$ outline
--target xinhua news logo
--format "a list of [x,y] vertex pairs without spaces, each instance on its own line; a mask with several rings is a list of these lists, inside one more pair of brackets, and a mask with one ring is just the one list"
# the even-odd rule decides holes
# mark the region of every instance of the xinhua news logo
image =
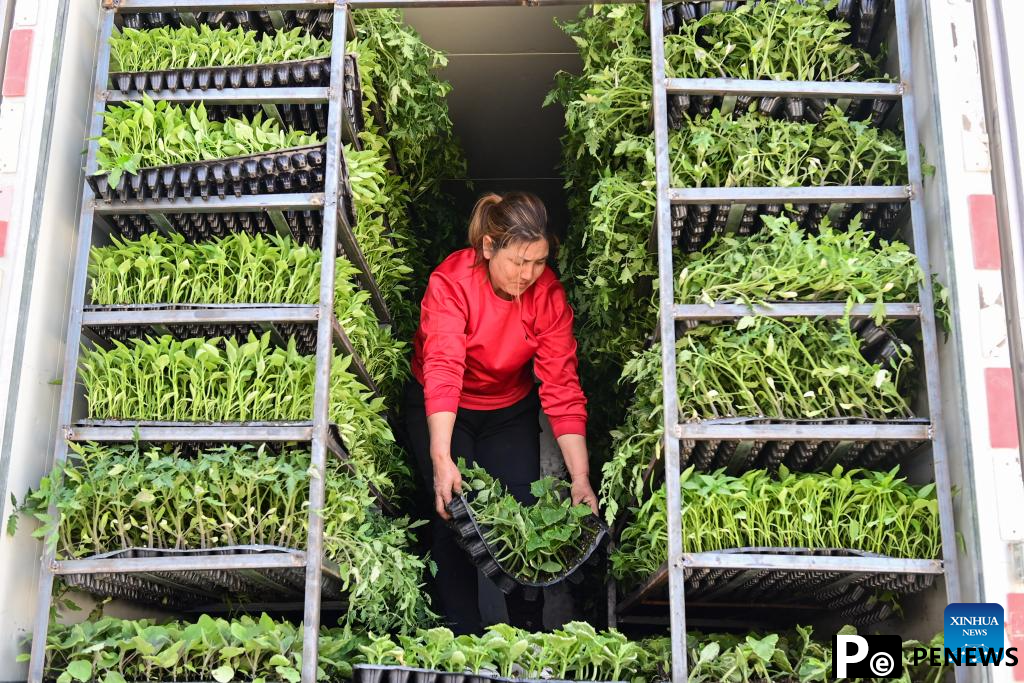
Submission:
[[1003,606],[992,603],[953,603],[946,607],[944,618],[944,648],[914,647],[910,652],[904,653],[902,639],[899,635],[882,635],[866,636],[850,634],[840,634],[833,637],[833,678],[868,678],[895,679],[903,675],[904,655],[911,667],[926,664],[936,667],[943,663],[959,666],[1018,665],[1017,648],[1004,648]]

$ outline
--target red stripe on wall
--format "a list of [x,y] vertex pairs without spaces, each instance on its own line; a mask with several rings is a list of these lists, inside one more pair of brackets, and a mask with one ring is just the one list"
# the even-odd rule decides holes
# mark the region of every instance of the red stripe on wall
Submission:
[[5,247],[7,238],[8,230],[8,221],[4,220],[5,221],[0,221],[0,258],[5,257]]
[[974,262],[976,269],[993,270],[1000,270],[1000,254],[994,195],[990,194],[983,195],[972,195],[968,197]]
[[[1007,603],[1007,612],[1005,620],[1005,634],[1010,647],[1017,647],[1019,652],[1024,651],[1024,593],[1009,593]],[[1024,681],[1024,665],[1019,665],[1012,668],[1015,681]]]
[[990,445],[994,448],[1017,448],[1018,444],[1015,405],[1013,390],[1012,374],[1010,368],[984,368],[989,423]]
[[26,89],[32,50],[33,37],[34,29],[17,29],[10,32],[8,52],[3,80],[2,94],[6,97],[23,97],[26,93]]

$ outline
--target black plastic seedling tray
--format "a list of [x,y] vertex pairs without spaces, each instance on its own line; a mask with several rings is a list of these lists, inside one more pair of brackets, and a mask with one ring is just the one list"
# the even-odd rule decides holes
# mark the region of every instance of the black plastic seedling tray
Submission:
[[861,204],[841,203],[791,204],[713,204],[673,205],[671,209],[671,232],[676,246],[686,252],[700,251],[715,235],[725,233],[746,236],[759,232],[762,225],[761,216],[783,216],[797,223],[800,228],[810,233],[815,233],[826,215],[834,228],[843,231],[857,214],[861,214],[861,228],[874,232],[878,239],[892,239],[905,221],[908,209],[907,202],[895,203],[865,203]]
[[[330,85],[330,57],[268,64],[236,66],[219,66],[185,69],[133,72],[112,72],[109,77],[111,89],[127,93],[138,92],[194,92],[197,99],[203,98],[204,91],[228,88],[323,87]],[[326,127],[326,103],[312,104],[279,104],[275,106],[284,123],[293,129],[325,131]],[[361,84],[355,55],[348,54],[344,61],[344,87],[345,109],[353,131],[363,131],[365,123],[362,108]],[[223,105],[208,103],[211,118],[222,118],[226,116],[252,116],[261,109],[259,105]]]
[[591,535],[587,548],[567,569],[547,580],[539,582],[528,580],[508,572],[496,558],[492,549],[484,538],[484,532],[476,520],[464,496],[456,495],[452,500],[447,509],[452,518],[449,524],[456,533],[456,541],[467,552],[474,564],[506,594],[510,593],[518,586],[524,587],[524,599],[535,599],[542,588],[557,584],[567,579],[577,584],[582,578],[578,571],[584,564],[596,564],[598,558],[595,553],[608,537],[608,528],[598,517],[591,515],[581,521]]
[[[175,199],[206,199],[217,197],[288,193],[305,193],[324,191],[326,152],[326,144],[318,144],[258,154],[139,169],[137,174],[123,174],[115,187],[110,187],[108,172],[87,176],[87,181],[99,199],[106,202],[135,200],[142,201],[155,201]],[[352,203],[346,167],[343,158],[339,156],[343,195],[341,201],[351,226],[356,219]]]
[[[816,122],[820,120],[827,107],[838,102],[815,98],[801,97],[769,97],[749,96],[727,97],[712,95],[677,95],[669,95],[668,119],[670,127],[678,128],[684,123],[684,115],[705,116],[715,109],[743,114],[754,104],[761,113],[774,117],[798,121]],[[848,43],[877,55],[887,21],[885,19],[891,8],[891,0],[841,0],[831,15],[836,19],[843,20],[851,26]],[[665,6],[663,10],[664,35],[678,33],[680,27],[713,11],[732,11],[746,4],[756,4],[757,0],[731,0],[697,1],[688,0]],[[892,122],[890,115],[895,108],[895,101],[888,99],[866,98],[841,102],[841,106],[848,116],[856,120],[868,120],[875,126],[883,126]]]
[[[455,673],[419,668],[400,666],[357,664],[354,668],[354,683],[518,683],[583,683],[581,682],[553,679],[509,678],[487,672],[469,673]],[[622,682],[594,682],[592,683],[620,683]]]
[[[214,27],[234,28],[240,27],[246,30],[255,30],[258,34],[271,33],[280,30],[289,30],[299,27],[318,37],[331,38],[333,30],[333,10],[287,10],[276,13],[283,21],[281,28],[274,25],[275,18],[270,10],[248,11],[205,11],[192,13],[192,18],[196,24]],[[147,12],[137,13],[121,12],[116,15],[117,26],[138,29],[154,28],[165,26],[180,27],[182,23],[180,14],[176,12]]]

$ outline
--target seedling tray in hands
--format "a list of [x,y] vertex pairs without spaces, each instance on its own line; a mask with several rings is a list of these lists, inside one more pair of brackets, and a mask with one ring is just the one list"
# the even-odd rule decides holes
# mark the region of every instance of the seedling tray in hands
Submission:
[[861,214],[863,228],[875,231],[879,239],[892,239],[906,218],[908,203],[883,203],[747,204],[716,204],[672,205],[671,210],[671,231],[674,243],[685,252],[694,252],[703,249],[714,235],[725,233],[746,236],[756,233],[762,225],[761,216],[783,216],[794,221],[803,229],[811,233],[816,232],[826,215],[835,229],[843,231],[857,214]]
[[[509,678],[483,671],[476,673],[455,673],[419,668],[400,666],[357,664],[354,668],[353,683],[518,683],[577,683],[577,682],[554,679]],[[620,682],[594,682],[598,683],[622,683]]]
[[561,582],[567,579],[577,584],[583,576],[576,571],[585,564],[596,564],[598,558],[595,553],[608,537],[608,528],[597,516],[590,515],[580,520],[590,538],[587,547],[566,569],[544,581],[532,581],[508,572],[497,559],[493,550],[484,537],[484,531],[476,520],[465,496],[455,495],[447,507],[451,520],[448,525],[455,531],[457,543],[467,552],[474,564],[506,594],[510,593],[518,586],[525,587],[524,598],[533,600],[541,589]]

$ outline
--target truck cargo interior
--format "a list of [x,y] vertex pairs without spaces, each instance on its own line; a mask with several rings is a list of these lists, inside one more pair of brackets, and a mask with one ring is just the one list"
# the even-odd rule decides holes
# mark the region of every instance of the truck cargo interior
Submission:
[[[20,0],[8,23],[46,33],[23,103],[4,92],[0,123],[22,116],[19,130],[0,128],[0,215],[15,186],[14,213],[26,227],[0,256],[0,486],[12,531],[0,540],[0,682],[65,683],[182,680],[389,683],[471,683],[737,681],[833,681],[834,634],[900,634],[905,682],[1009,682],[1011,675],[909,660],[941,644],[946,606],[1024,596],[1024,489],[1016,445],[989,435],[994,415],[1011,415],[1012,393],[998,413],[993,365],[1008,364],[999,265],[977,266],[983,231],[972,226],[991,189],[970,0],[800,0],[567,4],[557,0],[198,0]],[[569,506],[570,483],[543,483],[533,518],[481,470],[461,474],[473,492],[453,503],[451,532],[479,572],[479,613],[492,632],[480,640],[416,628],[440,625],[428,547],[433,495],[416,476],[404,415],[412,340],[428,275],[447,252],[464,247],[470,210],[484,192],[532,191],[544,201],[562,254],[552,261],[573,308],[597,515]],[[569,479],[549,418],[540,410],[540,475]],[[505,626],[541,594],[545,636]],[[230,63],[250,40],[282,60]],[[7,167],[3,137],[31,147]]]

